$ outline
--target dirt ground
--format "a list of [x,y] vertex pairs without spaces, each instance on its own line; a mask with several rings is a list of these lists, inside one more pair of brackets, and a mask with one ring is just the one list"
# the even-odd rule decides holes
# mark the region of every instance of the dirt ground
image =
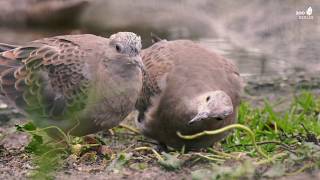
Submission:
[[[93,161],[83,156],[78,160],[71,156],[66,158],[63,164],[63,167],[58,167],[59,169],[55,176],[56,179],[72,179],[76,180],[83,179],[190,179],[191,168],[186,167],[180,170],[171,172],[164,170],[153,160],[148,157],[150,159],[148,167],[141,170],[137,168],[132,164],[120,169],[109,169],[110,162],[106,161],[104,157],[99,156]],[[24,148],[28,143],[30,139],[29,135],[23,132],[17,132],[10,122],[10,125],[1,128],[0,132],[3,138],[0,142],[0,179],[25,179],[31,176],[33,171],[36,167],[33,162],[30,154],[26,153]],[[114,151],[128,147],[132,145],[138,146],[142,143],[137,141],[132,134],[128,135],[127,133],[118,133],[114,136],[109,138],[116,143],[110,145],[114,147]],[[120,144],[115,141],[121,141]]]
[[[85,158],[75,159],[70,155],[64,162],[62,167],[58,167],[59,170],[54,174],[55,179],[85,180],[94,179],[100,180],[105,179],[124,179],[141,180],[154,179],[158,180],[177,179],[192,179],[192,172],[210,165],[207,163],[200,163],[196,165],[187,162],[180,170],[168,171],[159,166],[154,160],[148,161],[148,167],[144,169],[140,169],[134,166],[134,163],[129,164],[120,169],[115,170],[109,168],[110,163],[100,156],[94,161]],[[28,135],[20,132],[13,132],[12,128],[9,126],[1,129],[1,133],[9,133],[5,138],[1,140],[0,151],[1,154],[0,159],[0,179],[26,179],[32,175],[32,171],[36,168],[29,154],[24,152],[24,148],[28,142]],[[316,172],[306,172],[291,176],[283,177],[278,179],[286,180],[315,179],[320,179],[320,171]],[[237,162],[235,162],[225,162],[231,165]],[[135,141],[130,144],[140,144]],[[258,178],[262,180],[267,178]]]
[[[95,135],[104,140],[105,140],[107,149],[115,154],[123,152],[130,155],[130,161],[124,165],[119,166],[112,161],[99,154],[93,157],[89,154],[85,154],[78,158],[71,155],[65,157],[63,161],[51,177],[55,177],[55,179],[73,179],[77,180],[84,179],[135,179],[139,180],[146,179],[157,179],[161,180],[170,179],[192,179],[192,173],[198,170],[206,167],[210,167],[210,163],[206,162],[198,162],[188,161],[184,162],[180,169],[169,171],[160,166],[153,154],[149,152],[142,152],[130,151],[136,147],[151,145],[152,140],[146,139],[140,135],[136,135],[124,129],[120,129],[115,131],[113,135],[106,131]],[[25,122],[24,118],[17,113],[14,109],[7,108],[2,101],[0,104],[1,109],[0,130],[0,179],[26,179],[32,176],[33,170],[37,168],[31,155],[24,150],[30,139],[30,135],[23,132],[16,131],[15,124],[21,124]],[[248,83],[246,90],[246,95],[243,99],[257,105],[266,97],[270,100],[274,100],[286,93],[288,100],[291,96],[283,88],[277,89],[279,92],[276,98],[270,89],[274,88],[276,83],[267,83],[258,85],[254,83]],[[279,178],[285,180],[290,179],[320,179],[320,171],[314,171],[310,172],[308,171],[291,176],[286,176]],[[223,164],[226,166],[236,166],[237,162],[227,161]],[[129,117],[126,123],[132,124],[132,117]],[[313,92],[319,94],[319,88],[314,88]],[[251,179],[267,179],[263,177],[254,177]],[[283,108],[289,104],[284,102]]]

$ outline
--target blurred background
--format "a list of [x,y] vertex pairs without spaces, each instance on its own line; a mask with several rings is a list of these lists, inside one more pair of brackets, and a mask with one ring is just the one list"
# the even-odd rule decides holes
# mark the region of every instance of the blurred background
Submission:
[[[232,60],[239,68],[245,83],[245,89],[242,99],[254,105],[264,105],[264,100],[276,101],[274,110],[282,112],[288,111],[288,107],[292,107],[288,118],[295,118],[294,111],[305,113],[298,117],[308,120],[313,114],[309,109],[304,111],[291,104],[292,97],[304,90],[315,92],[320,98],[320,0],[175,0],[0,0],[0,42],[4,43],[22,45],[27,42],[38,39],[57,35],[90,33],[106,37],[118,31],[133,31],[142,37],[144,49],[151,45],[150,33],[152,32],[164,39],[172,40],[179,39],[189,39],[201,44],[205,47]],[[0,95],[0,179],[23,179],[31,177],[29,171],[36,169],[30,162],[23,150],[30,141],[30,137],[25,133],[17,132],[14,124],[22,124],[26,120],[15,108],[11,107],[5,98]],[[91,177],[102,169],[106,169],[107,154],[103,161],[99,157],[96,164],[85,158],[83,162],[78,164],[70,155],[62,167],[70,169],[61,171],[61,177],[56,179],[69,179],[69,173],[74,174],[75,179],[95,179]],[[125,170],[123,174],[116,171],[112,174],[108,170],[101,174],[101,179],[116,177],[120,178],[122,174],[125,180],[132,176],[141,179],[141,177],[157,177],[182,179],[190,170],[183,170],[178,173],[174,172],[166,173],[161,172],[156,168],[148,168],[143,175],[131,170]],[[121,156],[137,141],[131,141],[134,136],[120,138],[116,136],[109,140],[116,145],[125,146],[109,152],[116,152],[121,149],[119,164],[123,164],[128,161],[129,156]],[[266,123],[266,129],[278,127],[263,119],[269,117],[268,113],[273,110],[255,111],[250,110],[249,118],[257,117]],[[294,156],[296,160],[291,160],[287,163],[298,161],[303,157],[306,163],[302,168],[311,168],[315,159],[310,160],[306,157],[314,157],[310,155],[298,157]],[[141,162],[141,167],[147,167],[142,159],[147,156],[142,156],[134,161]],[[278,168],[284,174],[283,166],[271,166],[270,170]],[[306,99],[304,105],[311,105],[313,101]],[[117,161],[113,161],[109,167],[118,166]],[[302,154],[312,154],[308,151],[301,150]],[[264,135],[258,127],[259,136]],[[268,169],[258,167],[266,173]],[[317,114],[319,122],[320,115],[316,109]],[[91,159],[97,156],[86,156]],[[154,161],[147,158],[148,163]],[[135,169],[133,165],[127,169]],[[311,179],[305,177],[295,179]],[[298,169],[301,165],[294,164]],[[55,169],[50,164],[49,169]],[[257,112],[259,116],[253,115]]]
[[122,0],[0,0],[0,41],[5,43],[18,44],[49,36],[68,34],[91,33],[107,37],[111,34],[118,31],[132,31],[142,36],[144,48],[151,44],[150,35],[151,31],[162,38],[170,40],[179,39],[191,39],[218,53],[223,55],[234,61],[238,66],[248,86],[247,92],[253,94],[264,94],[265,90],[269,92],[294,86],[307,86],[318,90],[320,86],[320,12],[320,2],[316,0],[239,0],[235,1],[215,0],[174,0],[138,0],[132,1]]

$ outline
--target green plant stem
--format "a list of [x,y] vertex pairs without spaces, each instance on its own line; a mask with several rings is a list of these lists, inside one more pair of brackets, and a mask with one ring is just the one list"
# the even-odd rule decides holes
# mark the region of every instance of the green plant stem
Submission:
[[[286,144],[279,141],[263,141],[259,142],[256,142],[257,145],[273,144],[279,145],[282,148],[294,154],[296,154],[291,148],[291,147]],[[236,145],[228,146],[228,148],[231,148],[239,146],[254,146],[254,144],[234,144]]]
[[133,147],[135,146],[135,144],[131,144],[133,145],[130,145],[125,149],[122,151],[124,153],[128,151]]
[[66,148],[56,148],[51,150],[50,150],[44,153],[40,156],[40,160],[41,159],[45,156],[53,152],[57,151],[61,151],[67,153],[65,149]]
[[119,126],[128,130],[135,133],[136,134],[141,134],[139,130],[128,125],[124,124],[120,124]]
[[154,149],[150,147],[137,147],[139,148],[135,148],[134,151],[146,150],[150,150],[151,151],[155,154],[157,159],[159,160],[157,161],[164,161],[164,160],[158,152]]
[[288,155],[287,153],[281,153],[277,154],[272,157],[271,158],[262,160],[255,163],[253,164],[257,165],[261,165],[270,163],[277,159],[282,157]]
[[84,148],[88,148],[101,146],[101,144],[84,144],[82,145]]
[[216,161],[222,162],[226,161],[223,159],[215,158],[204,155],[200,153],[198,153],[194,154],[200,157],[204,158],[211,161]]
[[211,157],[223,159],[231,159],[231,158],[227,156],[223,156],[214,154],[209,154],[205,156]]
[[205,131],[192,135],[183,135],[179,132],[177,132],[177,135],[181,138],[189,140],[195,139],[206,135],[213,135],[221,133],[235,128],[245,130],[249,135],[251,137],[252,143],[254,146],[257,152],[262,156],[267,159],[269,159],[268,155],[265,154],[260,148],[257,144],[256,141],[255,136],[252,130],[249,128],[243,125],[239,124],[232,124],[227,126],[226,126],[220,129],[215,130],[211,131]]
[[77,127],[80,125],[80,122],[78,117],[75,117],[75,118],[77,122],[66,134],[67,137],[70,137],[70,133]]
[[240,158],[237,158],[237,157],[227,153],[218,151],[211,148],[208,150],[210,151],[217,154],[221,156],[228,157],[229,158],[238,160]]
[[33,133],[44,131],[50,129],[54,129],[58,130],[58,131],[65,139],[65,140],[70,147],[70,139],[59,127],[55,126],[47,126],[49,127],[42,128],[36,129],[38,130],[28,131],[26,129],[26,132]]

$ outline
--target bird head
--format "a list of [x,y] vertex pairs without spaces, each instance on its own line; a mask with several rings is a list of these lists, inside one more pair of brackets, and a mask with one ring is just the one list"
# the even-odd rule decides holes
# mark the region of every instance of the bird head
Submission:
[[141,37],[131,32],[119,32],[110,36],[110,45],[113,46],[116,52],[125,55],[127,55],[133,59],[134,63],[138,65],[139,67],[143,67],[143,64],[140,56],[139,55],[141,51],[142,46],[141,43]]
[[196,111],[195,116],[187,123],[190,125],[196,122],[198,122],[207,119],[214,119],[219,121],[223,120],[233,113],[233,105],[230,97],[224,92],[220,90],[216,90],[218,91],[211,91],[200,95],[195,98],[193,102],[196,104]]

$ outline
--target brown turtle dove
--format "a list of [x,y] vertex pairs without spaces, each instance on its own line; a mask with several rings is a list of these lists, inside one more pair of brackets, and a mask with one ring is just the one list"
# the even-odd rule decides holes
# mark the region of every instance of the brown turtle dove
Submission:
[[137,102],[136,106],[139,112],[137,120],[137,125],[141,130],[143,134],[158,141],[160,144],[165,144],[174,148],[180,148],[184,146],[189,149],[195,149],[210,146],[225,137],[227,133],[203,137],[192,140],[184,140],[177,136],[177,130],[185,135],[189,135],[201,132],[205,130],[214,130],[225,126],[235,122],[237,106],[240,104],[240,93],[242,89],[241,80],[237,68],[228,60],[204,48],[197,44],[187,40],[166,41],[162,40],[143,50],[141,56],[145,66],[144,79],[144,83],[141,95]]
[[[101,130],[111,128],[119,124],[134,108],[134,106],[142,87],[142,62],[139,54],[141,50],[141,38],[132,32],[120,32],[110,36],[110,39],[88,34],[59,36],[37,40],[26,44],[22,46],[16,46],[1,44],[0,63],[1,80],[0,81],[2,93],[7,97],[35,123],[39,127],[44,127],[55,126],[61,128],[64,132],[79,136],[97,132]],[[49,135],[56,136],[57,130],[50,130]]]

